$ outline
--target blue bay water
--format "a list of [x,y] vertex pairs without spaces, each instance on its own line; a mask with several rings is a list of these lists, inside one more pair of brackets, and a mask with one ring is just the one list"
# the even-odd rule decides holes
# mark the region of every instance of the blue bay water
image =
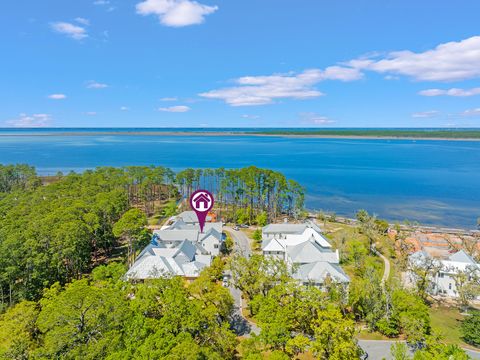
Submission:
[[306,204],[309,209],[321,209],[335,212],[340,215],[352,216],[360,207],[392,221],[409,220],[429,224],[474,228],[480,213],[480,141],[452,141],[302,138],[247,136],[170,136],[118,135],[98,134],[86,136],[55,135],[51,136],[16,136],[2,132],[0,139],[0,163],[25,163],[35,166],[40,174],[54,174],[58,171],[79,171],[100,166],[161,165],[177,170],[189,167],[219,167],[232,168],[253,165],[277,170],[302,184],[307,190]]

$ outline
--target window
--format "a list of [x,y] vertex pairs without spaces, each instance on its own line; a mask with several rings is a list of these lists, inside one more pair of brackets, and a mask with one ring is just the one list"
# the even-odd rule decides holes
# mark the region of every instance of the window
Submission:
[[449,290],[453,289],[452,288],[452,283],[449,283]]
[[218,244],[214,244],[214,248],[217,249],[219,248],[219,245]]

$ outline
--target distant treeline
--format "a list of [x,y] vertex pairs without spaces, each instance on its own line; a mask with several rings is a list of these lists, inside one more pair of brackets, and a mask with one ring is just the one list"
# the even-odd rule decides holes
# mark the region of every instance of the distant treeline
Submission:
[[212,169],[186,169],[178,173],[176,180],[182,196],[189,197],[193,190],[200,188],[208,190],[214,194],[217,209],[219,213],[225,220],[251,224],[256,223],[261,224],[275,219],[282,214],[295,217],[302,212],[304,204],[304,190],[302,186],[293,180],[289,180],[281,173],[266,169],[262,169],[252,166],[247,168],[237,169],[226,169],[222,168]]
[[286,129],[271,129],[273,130],[268,130],[256,132],[253,134],[272,135],[324,136],[369,137],[381,137],[404,138],[427,138],[450,139],[480,139],[480,130],[473,129],[459,130],[452,130],[448,129],[442,130],[417,129],[419,130],[387,129],[310,129],[300,130],[294,129],[290,130]]
[[110,256],[122,242],[114,234],[114,227],[128,210],[134,208],[142,210],[148,215],[158,214],[161,202],[178,200],[181,194],[186,196],[199,187],[209,189],[217,195],[216,209],[221,209],[233,219],[244,222],[265,222],[267,217],[273,217],[283,213],[293,214],[303,207],[303,191],[297,183],[288,180],[281,174],[268,170],[252,167],[236,170],[214,169],[200,170],[189,169],[176,174],[172,170],[162,167],[126,167],[122,168],[102,167],[79,174],[71,173],[67,175],[59,174],[45,186],[32,167],[24,165],[0,166],[0,307],[25,299],[38,299],[44,288],[56,282],[64,284],[90,271],[93,265]]

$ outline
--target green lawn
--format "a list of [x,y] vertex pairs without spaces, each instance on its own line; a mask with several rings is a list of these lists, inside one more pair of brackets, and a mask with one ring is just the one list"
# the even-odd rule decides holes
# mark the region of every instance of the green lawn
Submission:
[[444,338],[445,342],[450,343],[456,344],[462,347],[471,348],[477,350],[479,349],[467,344],[461,339],[461,330],[460,332],[461,321],[465,318],[460,313],[458,309],[453,307],[436,307],[430,309],[431,321],[433,331],[437,331],[441,333]]

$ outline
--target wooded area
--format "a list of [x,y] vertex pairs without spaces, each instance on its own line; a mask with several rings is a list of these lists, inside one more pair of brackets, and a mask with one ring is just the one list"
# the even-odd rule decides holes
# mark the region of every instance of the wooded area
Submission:
[[200,188],[210,191],[214,196],[220,216],[229,221],[252,224],[258,223],[257,217],[265,214],[268,221],[273,221],[282,214],[294,217],[300,216],[303,210],[305,193],[303,187],[293,180],[289,180],[281,173],[266,169],[262,169],[252,166],[247,168],[237,169],[226,169],[222,168],[214,169],[186,169],[177,173],[177,184],[182,195],[188,198],[193,190]]
[[[172,170],[162,167],[127,167],[121,168],[103,167],[77,174],[59,175],[54,181],[44,186],[32,167],[24,165],[0,166],[0,272],[0,308],[24,299],[37,300],[44,288],[58,281],[62,284],[79,278],[96,264],[108,257],[122,244],[127,243],[127,258],[131,261],[132,255],[148,241],[148,236],[137,230],[134,235],[130,230],[146,223],[137,215],[121,219],[128,209],[137,208],[149,216],[159,211],[161,202],[178,199],[201,187],[209,189],[216,194],[217,202],[215,208],[227,215],[229,219],[253,222],[259,215],[275,217],[281,214],[293,214],[303,208],[303,191],[298,184],[273,171],[251,167],[237,170],[213,169],[200,170],[188,169],[175,174]],[[235,217],[240,212],[241,218]]]

